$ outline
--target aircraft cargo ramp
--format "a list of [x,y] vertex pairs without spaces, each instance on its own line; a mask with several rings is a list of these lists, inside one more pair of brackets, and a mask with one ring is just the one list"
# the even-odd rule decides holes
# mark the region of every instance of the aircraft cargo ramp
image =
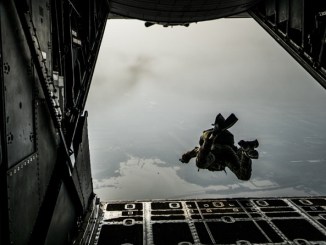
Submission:
[[275,198],[213,199],[191,200],[165,200],[143,201],[117,202],[102,203],[99,212],[99,222],[86,232],[83,238],[83,242],[101,245],[108,244],[116,245],[121,244],[131,244],[135,245],[144,244],[168,245],[213,244],[235,244],[239,245],[256,244],[320,244],[326,244],[326,199],[322,197],[297,197],[295,198]]

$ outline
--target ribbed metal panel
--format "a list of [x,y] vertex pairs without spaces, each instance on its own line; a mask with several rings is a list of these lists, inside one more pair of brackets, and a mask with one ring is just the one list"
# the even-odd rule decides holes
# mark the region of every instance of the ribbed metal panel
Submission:
[[112,13],[126,17],[160,23],[168,23],[172,24],[181,23],[188,23],[215,19],[236,14],[247,10],[256,4],[260,0],[237,0],[229,1],[225,0],[205,1],[196,0],[188,1],[183,0],[167,1],[154,0],[156,1],[144,0],[139,1],[133,0],[114,0],[110,2],[111,6],[111,11]]

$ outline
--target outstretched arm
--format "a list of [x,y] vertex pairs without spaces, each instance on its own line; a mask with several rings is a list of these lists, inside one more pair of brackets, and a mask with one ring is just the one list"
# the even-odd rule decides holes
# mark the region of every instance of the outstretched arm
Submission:
[[178,160],[181,161],[183,163],[189,163],[189,161],[193,158],[197,156],[199,149],[199,147],[195,147],[193,150],[189,151],[182,155],[182,157]]

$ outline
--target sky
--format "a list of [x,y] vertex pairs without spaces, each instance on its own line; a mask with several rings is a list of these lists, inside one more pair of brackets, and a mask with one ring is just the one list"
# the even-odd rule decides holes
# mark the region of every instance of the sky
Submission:
[[[326,185],[320,172],[325,170],[326,156],[323,149],[326,144],[326,132],[324,125],[326,114],[324,107],[326,100],[325,90],[301,67],[252,19],[220,19],[213,21],[203,22],[184,27],[166,28],[156,25],[145,29],[144,22],[135,20],[109,20],[106,29],[100,51],[87,104],[91,158],[94,188],[103,201],[145,199],[240,196],[266,196],[323,195]],[[217,113],[222,113],[225,117],[234,112],[239,120],[231,130],[237,140],[258,138],[260,158],[254,161],[251,181],[240,181],[231,173],[202,171],[198,172],[194,162],[184,165],[177,161],[182,154],[196,145],[202,131],[210,127]]]

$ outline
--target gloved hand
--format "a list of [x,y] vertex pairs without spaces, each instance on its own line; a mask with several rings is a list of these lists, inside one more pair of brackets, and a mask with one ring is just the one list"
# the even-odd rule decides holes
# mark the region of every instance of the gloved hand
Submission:
[[189,162],[191,158],[189,155],[185,154],[183,154],[181,158],[179,160],[180,162],[185,163],[189,163]]

